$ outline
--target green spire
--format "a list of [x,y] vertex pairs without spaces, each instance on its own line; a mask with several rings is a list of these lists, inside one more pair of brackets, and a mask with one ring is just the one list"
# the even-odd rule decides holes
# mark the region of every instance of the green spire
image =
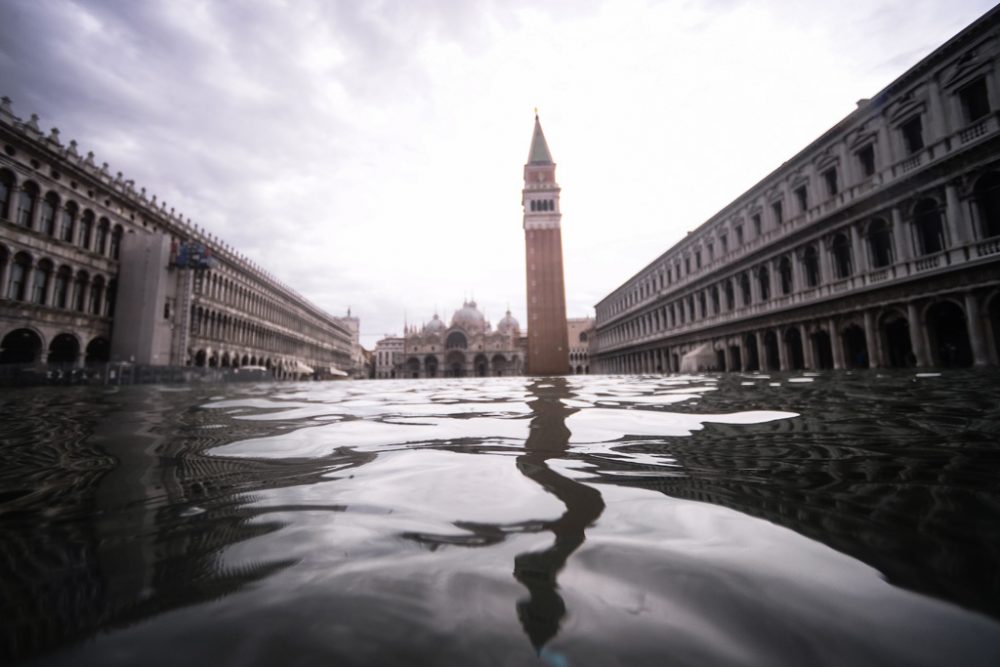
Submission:
[[553,162],[540,123],[538,115],[536,110],[534,130],[529,155],[528,164],[552,164]]

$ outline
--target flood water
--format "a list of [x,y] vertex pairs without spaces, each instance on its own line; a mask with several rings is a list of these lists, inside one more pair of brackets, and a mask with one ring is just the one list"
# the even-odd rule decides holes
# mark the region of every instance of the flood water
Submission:
[[1000,664],[1000,372],[917,374],[911,371],[740,376],[517,378],[245,385],[46,388],[0,392],[0,663],[135,665],[719,665]]

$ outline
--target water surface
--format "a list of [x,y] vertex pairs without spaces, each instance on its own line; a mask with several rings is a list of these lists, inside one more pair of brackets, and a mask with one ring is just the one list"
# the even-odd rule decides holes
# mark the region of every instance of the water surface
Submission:
[[400,381],[171,387],[43,388],[0,393],[0,660],[53,664],[460,664],[464,665],[863,664],[1000,664],[1000,373],[862,373]]

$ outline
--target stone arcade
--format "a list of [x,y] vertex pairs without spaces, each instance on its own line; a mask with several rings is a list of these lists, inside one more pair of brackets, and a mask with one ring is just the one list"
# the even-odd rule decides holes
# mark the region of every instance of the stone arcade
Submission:
[[[351,337],[347,327],[215,237],[192,224],[119,174],[112,176],[106,163],[98,168],[91,153],[81,157],[75,141],[64,144],[56,128],[46,135],[39,128],[37,115],[25,121],[15,116],[6,97],[0,105],[0,276],[0,365],[44,364],[66,368],[125,360],[151,366],[266,367],[277,377],[321,376],[332,367],[346,368],[350,365]],[[191,243],[213,258],[199,270],[175,267],[177,248]]]
[[597,371],[608,373],[664,372],[693,369],[744,370],[988,365],[1000,362],[1000,108],[1000,10],[994,9],[913,67],[776,170],[596,304]]

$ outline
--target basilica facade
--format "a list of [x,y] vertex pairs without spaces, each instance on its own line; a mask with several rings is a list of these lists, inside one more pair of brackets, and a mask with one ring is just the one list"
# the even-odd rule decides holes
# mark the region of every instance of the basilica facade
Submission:
[[403,338],[402,370],[395,377],[418,378],[482,376],[511,376],[524,374],[525,346],[518,321],[507,311],[494,330],[474,301],[466,301],[453,315],[448,325],[436,314],[422,326],[407,326]]

